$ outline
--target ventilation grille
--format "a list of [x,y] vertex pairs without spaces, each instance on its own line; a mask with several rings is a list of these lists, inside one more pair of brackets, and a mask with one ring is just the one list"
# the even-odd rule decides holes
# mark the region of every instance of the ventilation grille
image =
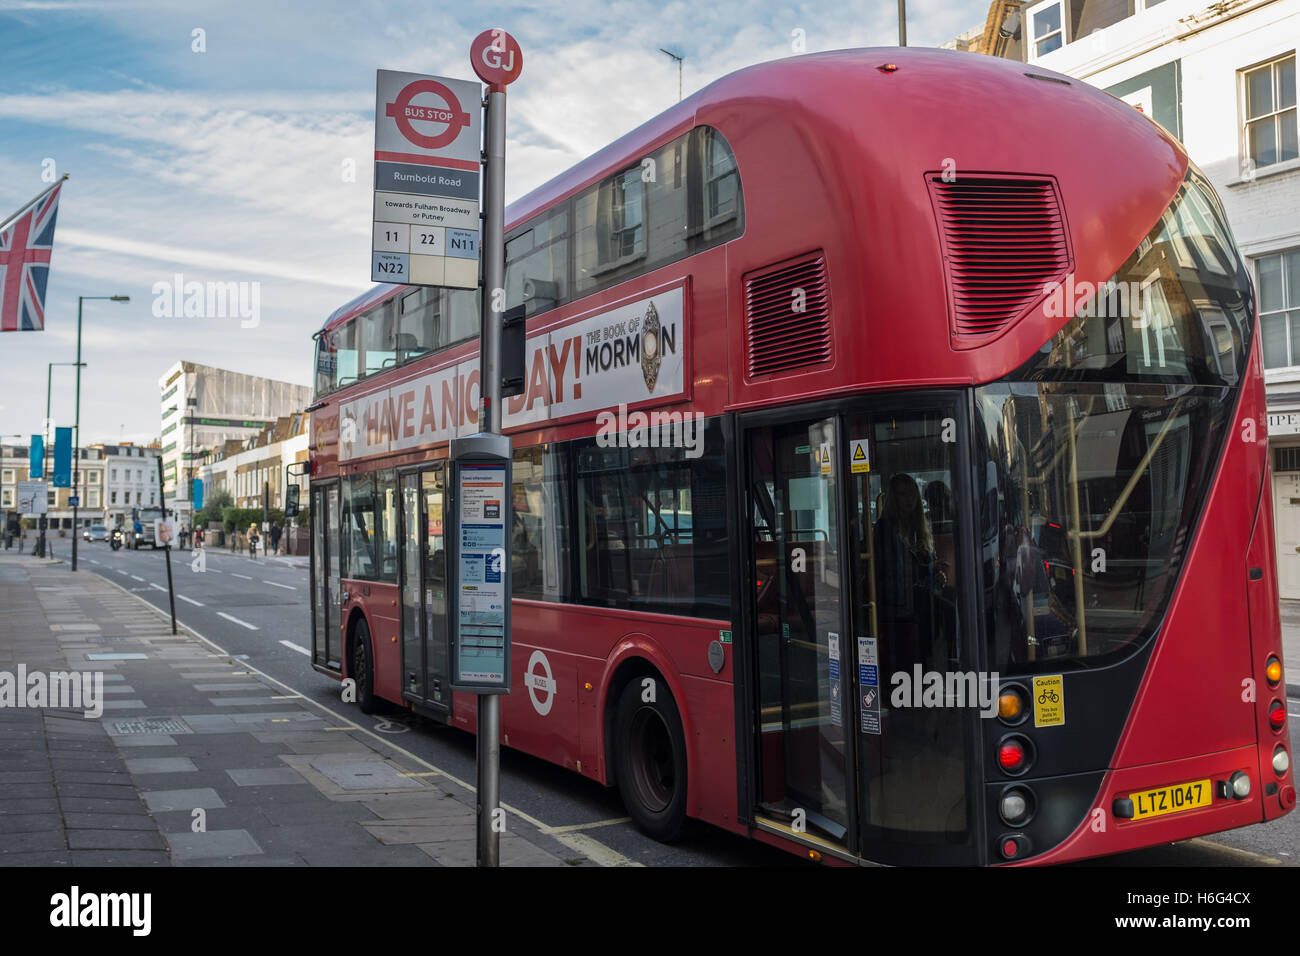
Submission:
[[1045,284],[1062,279],[1071,265],[1064,220],[1054,183],[1048,179],[962,177],[953,182],[944,182],[941,174],[930,177],[932,199],[938,215],[950,289],[954,335],[986,337],[1004,331],[1044,294]]
[[748,374],[751,378],[826,363],[831,359],[831,335],[829,319],[829,297],[823,256],[821,252],[752,273],[745,278]]

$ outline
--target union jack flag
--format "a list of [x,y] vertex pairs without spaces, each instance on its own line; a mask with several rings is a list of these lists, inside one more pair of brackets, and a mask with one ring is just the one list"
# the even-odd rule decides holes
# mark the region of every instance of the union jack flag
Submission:
[[59,198],[62,185],[61,181],[38,199],[9,226],[0,233],[0,331],[44,330],[44,306]]

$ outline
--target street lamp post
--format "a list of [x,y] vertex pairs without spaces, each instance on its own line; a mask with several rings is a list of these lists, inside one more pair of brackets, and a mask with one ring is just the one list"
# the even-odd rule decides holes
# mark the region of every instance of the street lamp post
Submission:
[[79,482],[80,438],[79,427],[80,405],[81,352],[82,336],[82,304],[86,299],[120,302],[129,302],[129,296],[117,295],[113,296],[78,296],[76,404],[74,427],[73,525],[71,570],[75,572],[77,568],[78,540],[78,514],[80,489]]
[[[72,366],[79,363],[65,362],[47,363],[47,399],[46,414],[43,425],[42,468],[42,480],[46,482],[50,480],[48,465],[48,455],[50,444],[50,433],[52,382],[52,368],[56,366]],[[49,521],[47,500],[47,513],[39,518],[39,536],[35,553],[39,557],[44,558],[46,554],[46,531]],[[48,498],[48,489],[46,493]]]

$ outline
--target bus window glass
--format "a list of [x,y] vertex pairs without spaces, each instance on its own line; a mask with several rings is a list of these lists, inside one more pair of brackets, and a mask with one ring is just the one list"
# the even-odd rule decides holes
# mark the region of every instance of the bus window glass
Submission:
[[334,389],[337,373],[338,355],[335,344],[335,335],[331,332],[323,332],[316,339],[315,395],[319,397],[328,393]]
[[725,514],[725,462],[721,423],[715,419],[695,431],[699,456],[691,458],[681,446],[639,448],[601,447],[594,438],[574,442],[577,494],[574,533],[577,539],[578,579],[574,584],[580,601],[609,606],[633,606],[647,610],[712,617],[729,617],[728,548]]
[[395,347],[396,338],[393,303],[389,301],[373,308],[363,316],[363,346],[365,370],[365,375],[371,375],[396,365],[397,361]]
[[331,338],[331,346],[334,352],[334,375],[332,387],[341,387],[356,381],[358,377],[358,348],[356,330],[357,319],[353,319],[321,337],[323,341],[327,336]]
[[373,577],[378,580],[396,583],[397,579],[398,557],[397,551],[400,544],[399,530],[397,522],[397,500],[398,492],[396,472],[390,468],[375,473],[374,526],[373,544],[376,567]]
[[576,290],[580,295],[637,274],[639,261],[646,256],[645,212],[641,165],[619,173],[580,194],[575,201],[576,244],[575,251],[575,274]]
[[567,277],[568,255],[568,213],[566,206],[536,221],[506,242],[506,266],[505,281],[507,309],[524,304],[529,316],[554,308],[568,299]]
[[514,597],[553,601],[564,601],[568,591],[568,537],[565,472],[563,446],[555,445],[516,449],[514,457],[513,487],[512,585]]
[[1178,385],[999,383],[977,389],[977,454],[981,454],[984,582],[993,668],[1005,673],[1083,666],[1085,660],[1115,658],[1131,652],[1153,634],[1175,582],[1220,450],[1227,421],[1229,389]]
[[377,567],[376,554],[377,537],[375,527],[374,476],[369,474],[353,476],[342,481],[342,541],[341,556],[344,577],[375,580]]
[[697,130],[699,147],[702,152],[701,164],[703,179],[703,215],[701,224],[706,240],[710,243],[739,234],[743,227],[740,222],[741,207],[739,174],[733,153],[726,141],[716,130],[702,127]]
[[423,287],[402,295],[399,306],[400,312],[396,342],[397,360],[399,364],[409,361],[439,347],[437,333],[438,329],[440,290],[432,287]]
[[440,347],[445,347],[479,335],[480,327],[480,305],[478,292],[473,290],[451,290],[443,289],[441,301],[441,334]]

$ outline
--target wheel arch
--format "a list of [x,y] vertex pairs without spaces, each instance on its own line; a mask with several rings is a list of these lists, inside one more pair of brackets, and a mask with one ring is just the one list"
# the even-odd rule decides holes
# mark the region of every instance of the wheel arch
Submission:
[[699,776],[694,770],[696,763],[696,748],[691,716],[685,706],[686,697],[677,670],[662,649],[645,633],[634,633],[623,636],[608,659],[602,679],[602,689],[600,701],[599,748],[604,765],[604,781],[607,786],[617,786],[617,763],[614,759],[615,734],[613,726],[619,699],[628,684],[639,678],[650,677],[661,680],[671,695],[681,721],[686,753],[687,793],[687,815],[692,817],[691,808],[697,805],[695,790]]

